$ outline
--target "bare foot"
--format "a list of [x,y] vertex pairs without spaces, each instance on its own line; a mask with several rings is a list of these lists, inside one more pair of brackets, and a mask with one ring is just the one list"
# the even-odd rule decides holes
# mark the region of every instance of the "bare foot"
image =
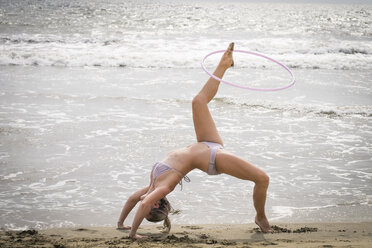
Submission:
[[140,240],[149,239],[150,237],[142,235],[135,234],[134,236],[130,236],[131,239],[136,240]]
[[223,68],[227,69],[231,67],[234,66],[233,55],[232,57],[234,48],[234,44],[233,42],[229,44],[229,46],[223,55],[220,62],[220,66],[225,67]]
[[257,217],[256,215],[255,222],[260,228],[263,233],[273,233],[273,230],[270,225],[266,217],[261,219],[257,218]]
[[131,226],[127,226],[122,224],[121,225],[118,221],[117,226],[117,230],[127,230],[131,229]]

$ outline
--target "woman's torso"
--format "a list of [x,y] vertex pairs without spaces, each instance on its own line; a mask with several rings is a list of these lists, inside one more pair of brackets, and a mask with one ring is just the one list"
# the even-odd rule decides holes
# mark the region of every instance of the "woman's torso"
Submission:
[[182,176],[179,172],[185,175],[195,168],[199,169],[206,172],[208,168],[210,153],[208,146],[202,143],[198,142],[199,143],[192,144],[188,146],[183,148],[177,149],[167,154],[165,158],[161,162],[168,165],[177,170],[171,170],[157,177],[155,182],[153,182],[153,175],[151,175],[151,180],[152,188],[164,185],[168,187],[173,190],[176,185],[182,180]]
[[199,142],[190,145],[186,147],[174,150],[168,153],[162,161],[164,163],[183,172],[185,175],[189,172],[194,169],[199,169],[203,171],[207,170],[209,159],[209,148],[204,144]]

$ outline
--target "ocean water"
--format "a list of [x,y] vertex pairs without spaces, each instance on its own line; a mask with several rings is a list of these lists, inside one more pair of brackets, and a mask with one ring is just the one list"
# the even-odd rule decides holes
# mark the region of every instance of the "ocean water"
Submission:
[[[2,1],[0,8],[0,227],[15,229],[103,225],[114,225],[125,201],[132,192],[148,183],[151,166],[169,151],[195,142],[190,101],[209,77],[201,70],[201,61],[207,53],[225,48],[233,40],[237,49],[258,52],[274,58],[288,66],[296,76],[296,85],[286,90],[275,92],[255,92],[222,85],[210,108],[227,149],[265,170],[271,179],[266,208],[269,219],[275,222],[339,222],[372,221],[372,5],[336,4],[263,3],[246,1],[98,1],[78,0]],[[184,224],[219,223],[252,223],[255,214],[252,202],[253,183],[236,179],[226,175],[210,176],[200,171],[189,172],[191,183],[185,183],[183,191],[178,188],[168,196],[174,208],[182,212],[171,217],[173,223]],[[276,64],[258,57],[235,53],[235,67],[228,71],[226,79],[242,85],[267,88],[284,86],[290,82],[290,75]],[[220,55],[214,55],[206,60],[206,67],[212,71]]]

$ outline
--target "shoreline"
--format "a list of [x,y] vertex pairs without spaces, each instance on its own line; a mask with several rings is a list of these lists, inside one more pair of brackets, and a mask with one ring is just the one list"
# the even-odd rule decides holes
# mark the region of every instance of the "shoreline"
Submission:
[[202,248],[207,247],[265,247],[269,246],[280,247],[369,247],[372,242],[372,222],[361,222],[359,223],[272,223],[275,233],[269,234],[265,234],[260,231],[255,224],[240,224],[218,225],[214,224],[198,225],[182,225],[178,224],[173,226],[169,234],[160,233],[162,225],[142,225],[138,231],[139,234],[151,236],[150,240],[140,241],[133,241],[128,238],[129,230],[118,230],[114,227],[81,227],[38,230],[12,231],[1,229],[0,247],[60,247],[132,247],[198,247]]

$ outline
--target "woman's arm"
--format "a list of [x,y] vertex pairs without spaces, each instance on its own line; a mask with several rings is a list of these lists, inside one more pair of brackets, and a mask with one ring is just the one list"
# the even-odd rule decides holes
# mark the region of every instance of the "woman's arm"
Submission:
[[147,186],[137,191],[130,196],[126,202],[123,208],[118,221],[117,225],[118,229],[129,229],[132,227],[128,226],[126,226],[125,227],[124,222],[126,218],[130,212],[140,200],[141,196],[145,194],[148,190],[150,186]]
[[147,237],[143,236],[136,234],[138,228],[147,214],[150,212],[154,204],[171,192],[171,190],[167,187],[159,187],[145,197],[142,201],[136,213],[133,221],[131,230],[130,235],[131,238],[136,239],[146,238]]

